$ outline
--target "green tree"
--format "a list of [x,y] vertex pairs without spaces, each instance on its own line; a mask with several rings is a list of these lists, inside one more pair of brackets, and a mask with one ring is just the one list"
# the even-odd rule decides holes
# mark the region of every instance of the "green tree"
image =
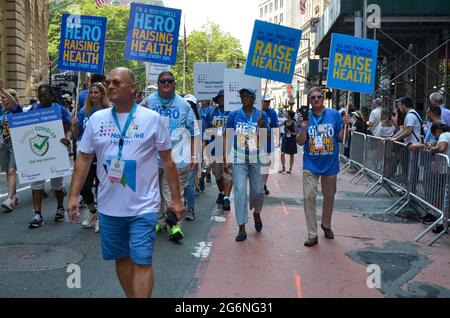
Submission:
[[[187,38],[188,47],[186,57],[186,93],[193,93],[193,67],[194,63],[207,62],[207,57],[209,62],[226,62],[229,68],[242,68],[245,62],[246,57],[242,50],[239,40],[233,37],[228,33],[223,32],[218,25],[209,21],[202,27],[202,30],[194,30]],[[184,68],[184,59],[183,52],[184,40],[182,37],[179,42],[178,49],[177,63],[172,70],[177,79],[178,85],[178,91],[182,93],[182,85],[184,77],[183,66]],[[210,31],[211,37],[208,40],[208,28]]]

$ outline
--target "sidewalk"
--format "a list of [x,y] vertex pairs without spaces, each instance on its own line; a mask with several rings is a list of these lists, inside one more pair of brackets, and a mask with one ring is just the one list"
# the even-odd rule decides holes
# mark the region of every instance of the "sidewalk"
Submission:
[[[256,234],[251,213],[247,227],[248,239],[242,243],[233,241],[238,231],[233,210],[224,214],[226,221],[211,228],[208,239],[212,244],[210,257],[203,260],[197,268],[197,284],[185,297],[286,297],[290,298],[319,297],[450,297],[450,243],[448,234],[431,247],[426,246],[433,233],[427,235],[418,243],[414,243],[415,236],[425,229],[425,225],[394,218],[389,215],[380,218],[380,214],[396,200],[381,190],[375,197],[364,197],[364,192],[368,189],[364,178],[357,186],[347,182],[352,176],[348,173],[339,177],[333,220],[334,240],[326,240],[319,226],[319,244],[311,248],[302,246],[307,234],[303,208],[303,189],[301,172],[296,162],[293,175],[274,174],[269,177],[268,186],[270,193],[266,200],[262,216],[264,226],[261,233]],[[368,264],[377,264],[381,269],[381,289],[368,289],[366,282],[368,275],[367,268]],[[318,214],[321,214],[321,194],[318,198]],[[373,220],[378,219],[385,220],[389,223]]]

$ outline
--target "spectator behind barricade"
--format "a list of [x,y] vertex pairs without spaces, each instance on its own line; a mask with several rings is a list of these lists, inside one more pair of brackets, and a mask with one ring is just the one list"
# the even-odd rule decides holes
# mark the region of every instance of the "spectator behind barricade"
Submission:
[[392,122],[390,110],[387,108],[381,108],[379,122],[377,126],[373,128],[373,135],[377,137],[385,138],[392,137],[395,133],[395,127]]
[[[346,139],[347,130],[342,128],[342,118],[336,110],[330,109],[324,107],[324,97],[321,88],[317,87],[312,87],[307,94],[313,108],[309,112],[309,120],[305,121],[301,116],[301,132],[298,139],[298,145],[304,146],[303,171],[303,188],[305,217],[308,233],[308,237],[304,245],[310,248],[318,243],[317,217],[316,206],[316,200],[318,192],[318,185],[320,180],[324,199],[322,211],[322,218],[321,227],[324,233],[326,239],[334,239],[334,234],[331,228],[331,224],[334,202],[337,186],[337,175],[339,171],[339,143]],[[343,124],[348,125],[350,119],[346,118]]]
[[430,101],[433,106],[439,106],[441,109],[441,118],[447,126],[450,126],[450,110],[446,108],[446,106],[442,103],[444,102],[444,98],[442,94],[438,92],[437,92],[430,94]]
[[6,173],[6,176],[8,188],[8,198],[0,205],[8,211],[14,210],[15,206],[19,204],[19,198],[16,193],[16,187],[17,183],[16,178],[16,170],[17,170],[14,151],[13,148],[8,121],[8,115],[22,112],[22,108],[19,103],[19,99],[16,91],[11,89],[4,89],[5,82],[0,79],[0,90],[1,98],[4,110],[1,116],[0,129],[1,129],[0,144],[0,160],[1,170]]
[[78,101],[78,105],[74,106],[79,112],[85,105],[86,100],[88,93],[89,95],[89,90],[90,84],[96,83],[98,82],[102,83],[105,87],[106,88],[107,87],[106,82],[106,77],[102,74],[93,74],[90,79],[90,83],[86,84],[88,88],[84,90],[79,93]]
[[360,111],[355,111],[352,113],[353,123],[351,129],[351,131],[365,134],[367,133],[367,129],[363,116]]
[[381,98],[377,98],[373,100],[372,105],[373,109],[371,113],[370,114],[369,119],[366,124],[367,124],[368,129],[374,134],[375,129],[378,125],[380,121],[381,117],[382,106],[382,102]]
[[403,129],[404,122],[404,118],[405,116],[403,112],[400,107],[400,103],[399,100],[401,99],[399,99],[395,101],[395,105],[394,110],[392,115],[392,119],[395,129],[395,133],[396,133]]
[[[92,115],[97,111],[108,108],[112,106],[107,96],[106,89],[102,83],[95,83],[90,86],[85,106],[79,112],[78,117],[74,117],[72,121],[72,132],[74,137],[81,139],[88,123]],[[80,193],[89,210],[89,213],[86,218],[82,223],[84,228],[94,228],[95,233],[99,233],[99,222],[97,210],[95,203],[95,199],[92,190],[95,181],[96,185],[99,186],[99,180],[97,177],[97,159],[95,156],[91,165],[83,186]]]
[[430,147],[429,151],[433,154],[439,153],[447,155],[450,160],[450,146],[449,148],[450,140],[450,127],[445,124],[441,123],[434,123],[431,127],[431,133],[432,133],[434,137],[438,139],[437,144],[435,147]]
[[403,97],[398,100],[400,108],[406,115],[404,122],[404,127],[392,137],[388,138],[388,140],[395,141],[402,141],[407,144],[410,143],[414,144],[421,143],[421,137],[423,129],[422,126],[423,122],[418,113],[414,109],[412,99],[408,97]]
[[428,110],[427,111],[427,118],[430,123],[431,123],[429,128],[426,133],[425,140],[424,139],[425,144],[429,144],[430,143],[434,146],[438,140],[433,134],[432,135],[431,128],[432,124],[436,123],[440,123],[445,124],[445,123],[442,119],[441,114],[442,116],[442,108],[438,106],[430,106]]
[[[148,97],[141,105],[147,105],[149,109],[153,110],[159,113],[163,120],[170,134],[172,143],[172,156],[176,164],[179,176],[180,193],[182,197],[188,181],[189,172],[195,168],[195,160],[194,149],[195,139],[193,139],[201,133],[196,128],[194,112],[188,102],[176,93],[176,81],[174,75],[170,72],[161,72],[158,78],[158,90]],[[162,162],[159,160],[159,182],[161,197],[161,202],[158,223],[156,227],[157,232],[166,232],[168,224],[170,228],[169,238],[176,242],[183,239],[184,235],[181,229],[181,222],[172,226],[166,222],[168,215],[166,208],[167,204],[171,201],[171,191],[167,177],[167,172],[163,168]]]
[[[345,141],[343,145],[344,147],[344,155],[346,158],[350,158],[350,148],[351,142],[350,144],[351,139],[351,135],[349,133],[348,136]],[[346,109],[342,108],[340,109],[345,111],[340,112],[341,118],[343,122],[342,128],[344,131],[345,127],[344,120],[348,119],[349,122],[350,120],[348,113],[344,110]],[[349,129],[349,127],[346,128]]]

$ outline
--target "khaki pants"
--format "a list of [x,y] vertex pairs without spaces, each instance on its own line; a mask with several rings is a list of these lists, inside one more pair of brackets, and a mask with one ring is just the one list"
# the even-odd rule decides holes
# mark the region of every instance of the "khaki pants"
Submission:
[[[167,225],[166,222],[167,214],[166,209],[168,204],[171,200],[171,193],[169,185],[166,177],[164,174],[164,170],[160,168],[159,171],[159,184],[161,199],[160,210],[158,214],[158,222],[161,226],[165,227]],[[183,198],[184,189],[187,185],[190,168],[191,167],[187,167],[181,170],[178,170],[179,176],[180,194]]]
[[324,227],[331,228],[331,221],[336,190],[337,176],[319,176],[309,171],[305,170],[303,172],[303,183],[304,205],[305,216],[309,238],[314,238],[318,236],[316,206],[316,199],[318,192],[319,177],[321,180],[322,193],[324,198],[322,216],[322,223]]

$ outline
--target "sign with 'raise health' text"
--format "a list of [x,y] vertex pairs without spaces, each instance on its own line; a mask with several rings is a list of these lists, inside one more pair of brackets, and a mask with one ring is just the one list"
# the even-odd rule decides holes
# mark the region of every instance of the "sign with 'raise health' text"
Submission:
[[107,23],[107,18],[103,17],[63,14],[62,18],[61,35],[60,41],[58,67],[61,69],[84,72],[103,73],[104,54],[105,46]]
[[369,94],[374,91],[376,74],[378,47],[378,41],[355,37],[341,34],[333,33],[331,43],[329,65],[327,80],[327,87]]
[[135,3],[131,3],[130,15],[126,40],[125,55],[126,59],[172,65],[176,63],[178,40],[181,16],[181,10],[157,6]]
[[256,20],[255,23],[249,52],[246,65],[245,74],[258,77],[291,84],[294,73],[297,55],[302,34],[302,30],[287,27],[276,24]]

